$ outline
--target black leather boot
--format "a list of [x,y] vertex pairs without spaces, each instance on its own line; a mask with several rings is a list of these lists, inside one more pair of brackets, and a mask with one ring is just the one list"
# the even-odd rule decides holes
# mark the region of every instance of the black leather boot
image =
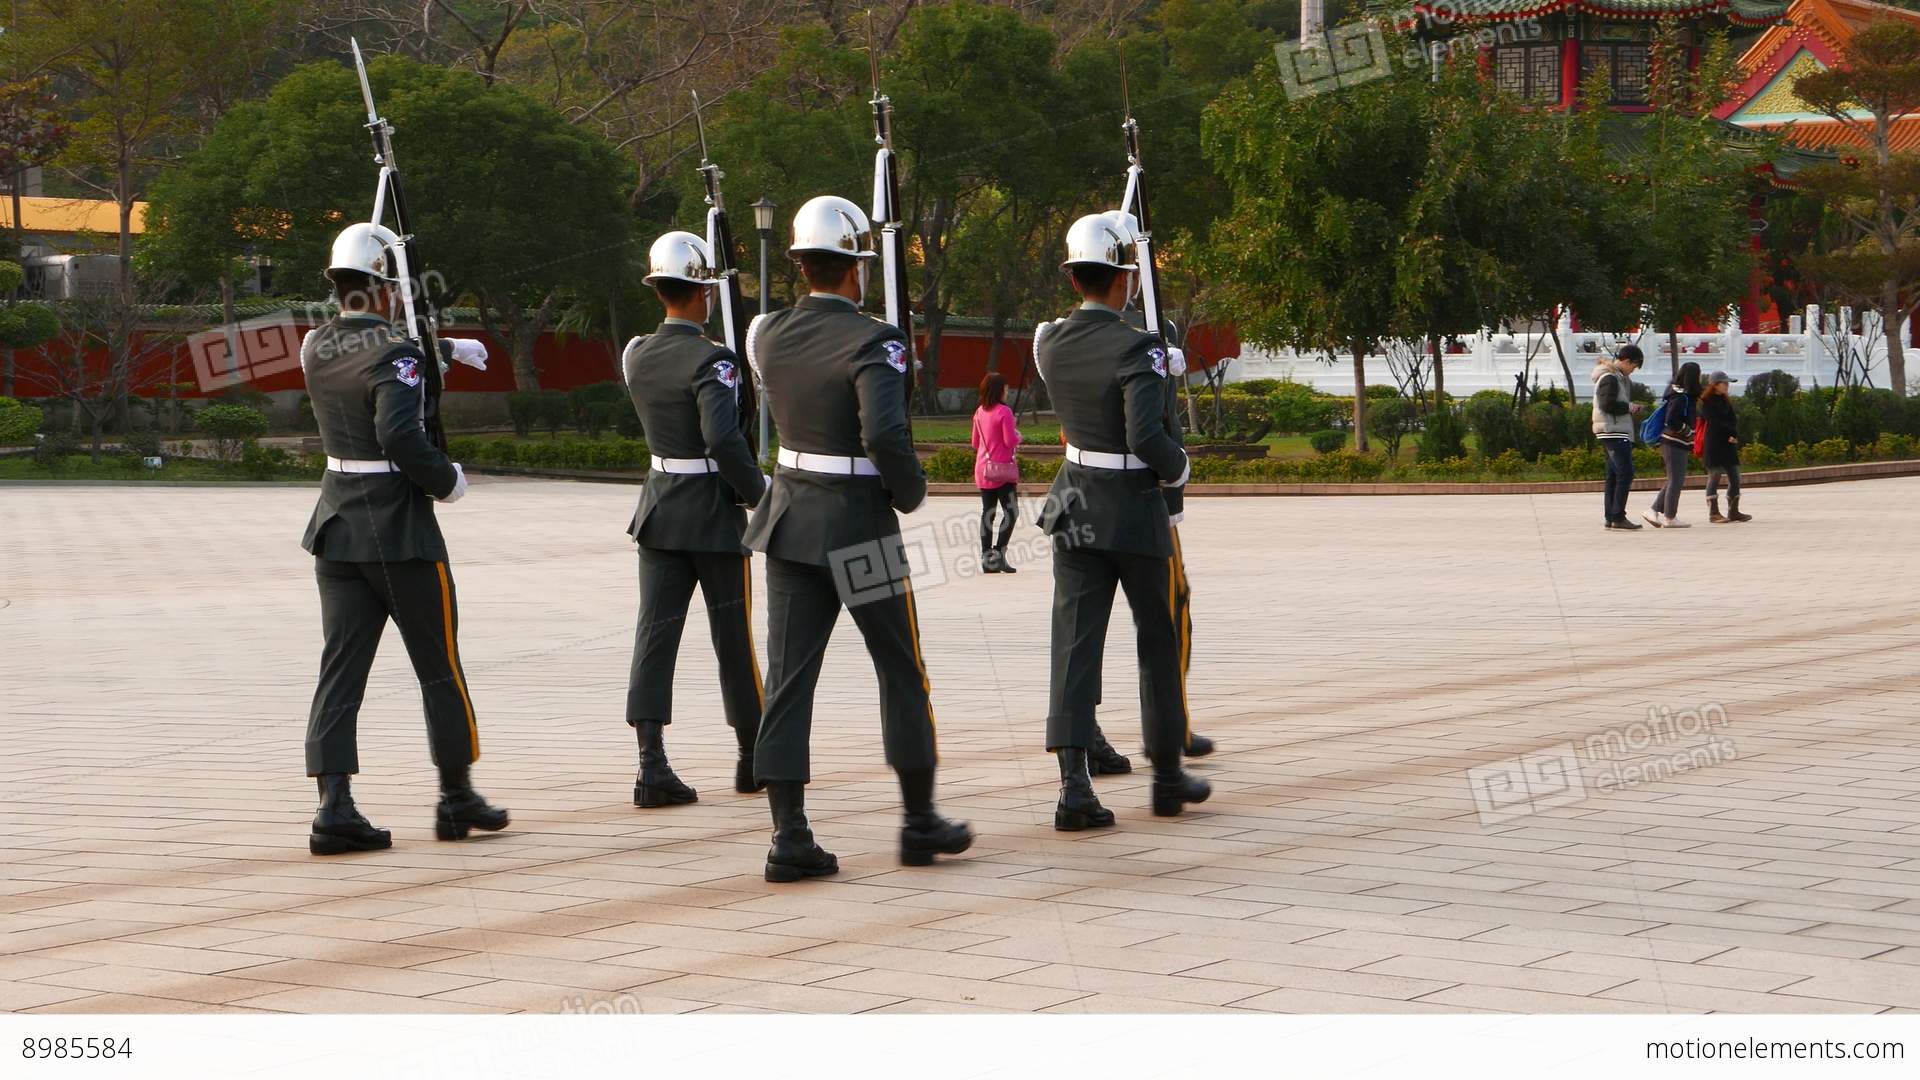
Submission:
[[1727,516],[1730,522],[1739,523],[1753,520],[1752,515],[1743,513],[1740,509],[1740,495],[1729,494],[1728,499],[1729,512]]
[[1115,749],[1096,724],[1094,728],[1092,744],[1088,751],[1089,775],[1122,775],[1131,773],[1132,768],[1130,760]]
[[438,839],[445,841],[464,839],[472,829],[495,832],[509,825],[509,811],[489,805],[471,786],[468,765],[456,766],[440,770],[441,797],[436,810],[435,834]]
[[1007,560],[1004,546],[995,548],[994,557],[999,573],[1014,574],[1019,571]]
[[1213,741],[1206,736],[1189,733],[1184,755],[1188,757],[1199,757],[1212,753],[1215,747]]
[[735,728],[738,751],[735,772],[735,792],[743,794],[757,793],[765,787],[754,775],[754,756],[757,739],[757,728],[751,732]]
[[959,854],[968,849],[973,841],[973,833],[968,823],[946,820],[935,811],[933,799],[934,773],[929,771],[900,774],[906,820],[900,835],[900,862],[908,866],[930,865],[937,854]]
[[671,768],[664,746],[663,724],[656,721],[641,721],[634,724],[639,744],[639,767],[634,789],[634,806],[652,808],[697,802],[697,793],[681,781]]
[[1154,761],[1151,788],[1151,812],[1157,816],[1179,816],[1185,804],[1201,804],[1211,795],[1211,787],[1207,782],[1184,772],[1180,766],[1180,759],[1175,757],[1169,761]]
[[804,811],[804,783],[792,781],[770,781],[765,784],[774,830],[765,868],[765,880],[772,882],[790,882],[810,877],[828,876],[838,872],[837,858],[819,846],[815,841]]
[[321,802],[311,827],[310,854],[323,856],[355,851],[388,849],[392,846],[390,831],[374,827],[357,809],[351,797],[348,774],[332,773],[316,777]]
[[1112,826],[1115,816],[1100,804],[1091,783],[1088,767],[1088,753],[1085,749],[1068,747],[1056,750],[1061,776],[1061,789],[1055,817],[1055,830],[1060,831],[1076,831]]

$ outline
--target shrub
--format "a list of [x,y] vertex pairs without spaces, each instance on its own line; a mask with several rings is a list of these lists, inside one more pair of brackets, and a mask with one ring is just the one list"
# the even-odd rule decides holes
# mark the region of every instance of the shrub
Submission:
[[555,436],[561,428],[573,421],[573,412],[571,403],[566,393],[558,390],[543,390],[538,392],[536,406],[536,415],[539,425],[546,430],[549,436]]
[[1404,397],[1397,395],[1370,401],[1367,420],[1368,433],[1381,441],[1389,458],[1397,458],[1401,442],[1405,435],[1415,426],[1416,418],[1413,402]]
[[1357,482],[1377,479],[1385,472],[1389,463],[1386,458],[1342,450],[1338,450],[1299,462],[1296,467],[1301,479],[1318,482]]
[[930,482],[952,483],[972,482],[974,476],[975,452],[969,447],[947,446],[939,449],[923,461],[923,467]]
[[1603,478],[1605,471],[1605,458],[1603,450],[1597,445],[1590,444],[1582,447],[1565,450],[1542,458],[1541,463],[1553,471],[1572,480],[1587,480]]
[[1800,383],[1796,377],[1782,370],[1775,369],[1752,376],[1748,379],[1744,397],[1758,409],[1763,411],[1777,399],[1794,397],[1800,391]]
[[[624,409],[616,409],[614,416],[614,430],[620,437],[632,439],[643,438],[643,428],[637,412],[632,407]],[[757,432],[747,432],[750,442],[757,440]]]
[[1463,408],[1464,420],[1474,436],[1479,452],[1484,456],[1498,456],[1519,446],[1514,410],[1510,395],[1498,390],[1482,390],[1471,396]]
[[602,381],[577,387],[567,392],[568,403],[574,422],[581,433],[594,437],[607,428],[612,426],[613,412],[610,408],[595,409],[595,407],[630,403],[631,399],[625,386],[617,381]]
[[1051,483],[1056,477],[1064,461],[1063,457],[1051,456],[1042,458],[1025,458],[1019,459],[1023,479],[1038,482]]
[[1256,397],[1266,397],[1272,394],[1284,386],[1300,386],[1288,380],[1266,379],[1255,379],[1231,384],[1233,388]]
[[1319,431],[1330,427],[1335,423],[1336,412],[1333,400],[1326,395],[1319,394],[1307,385],[1285,380],[1264,396],[1267,403],[1274,430],[1288,434]]
[[1527,468],[1528,462],[1517,450],[1507,449],[1495,457],[1484,460],[1484,466],[1487,472],[1497,478],[1508,479],[1521,475]]
[[151,431],[133,431],[125,434],[122,439],[122,445],[125,452],[136,459],[142,459],[161,455],[162,451],[161,439],[158,433]]
[[33,459],[36,466],[50,470],[57,470],[64,462],[66,458],[78,452],[79,448],[79,441],[71,432],[62,430],[43,434],[35,445]]
[[[1267,399],[1249,394],[1237,388],[1229,388],[1222,391],[1219,397],[1218,427],[1211,433],[1216,437],[1232,441],[1248,441],[1263,435],[1273,427]],[[1203,397],[1198,412],[1203,424],[1212,425],[1214,411]]]
[[248,383],[237,383],[221,390],[215,397],[215,404],[240,406],[266,414],[272,409],[273,401],[269,394]]
[[1386,384],[1369,384],[1366,388],[1366,396],[1370,406],[1375,402],[1398,398],[1403,396],[1397,386]]
[[1632,453],[1636,475],[1664,475],[1665,465],[1659,448],[1650,446],[1641,446],[1634,449]]
[[1809,447],[1806,458],[1815,464],[1834,464],[1846,462],[1851,455],[1851,446],[1846,439],[1837,437],[1822,440]]
[[273,479],[283,473],[292,471],[298,463],[294,455],[280,447],[262,447],[256,442],[249,441],[241,451],[240,466],[242,473],[253,479],[266,480]]
[[1308,438],[1309,444],[1317,453],[1324,455],[1331,454],[1340,451],[1347,443],[1347,433],[1343,431],[1331,430],[1323,430],[1312,433]]
[[256,409],[241,405],[215,404],[201,409],[193,418],[195,428],[212,437],[216,459],[229,462],[239,460],[245,447],[267,431],[268,425],[267,417]]
[[1887,460],[1899,460],[1915,457],[1917,448],[1916,440],[1911,436],[1896,432],[1882,433],[1868,451],[1873,458]]
[[40,430],[44,417],[44,412],[39,406],[5,397],[0,397],[0,444],[18,444],[30,441],[33,435]]
[[516,435],[524,437],[530,434],[533,426],[539,417],[539,393],[535,391],[514,391],[507,394],[507,403],[510,420]]
[[[587,403],[584,409],[584,429],[589,438],[597,438],[614,426],[621,405],[613,402],[596,401]],[[626,412],[632,412],[631,406],[626,406]]]
[[1761,470],[1777,468],[1782,465],[1782,458],[1779,452],[1763,444],[1756,443],[1749,445],[1743,444],[1740,448],[1741,463],[1744,468]]
[[1449,458],[1431,458],[1417,461],[1411,466],[1410,473],[1420,480],[1459,480],[1472,478],[1479,472],[1479,466],[1472,459],[1465,456],[1456,456]]
[[1533,402],[1516,416],[1516,433],[1517,447],[1523,456],[1531,460],[1567,449],[1567,412],[1563,406],[1545,402]]
[[1466,456],[1465,438],[1467,433],[1466,424],[1460,409],[1448,406],[1439,409],[1428,417],[1420,442],[1417,459],[1423,461],[1442,461]]

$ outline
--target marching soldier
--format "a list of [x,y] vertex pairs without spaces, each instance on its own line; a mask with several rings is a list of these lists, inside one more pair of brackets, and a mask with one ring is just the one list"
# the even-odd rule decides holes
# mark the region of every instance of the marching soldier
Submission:
[[639,746],[639,769],[634,790],[635,806],[652,807],[695,802],[698,794],[673,773],[664,747],[663,728],[671,721],[674,668],[689,602],[696,582],[702,593],[719,666],[723,708],[738,743],[734,790],[743,794],[761,790],[753,775],[753,753],[763,704],[761,678],[751,635],[750,553],[741,540],[746,524],[744,509],[760,502],[767,482],[738,423],[739,380],[745,378],[732,351],[704,336],[714,277],[712,256],[703,238],[677,230],[661,236],[651,247],[649,283],[665,307],[667,316],[655,334],[635,338],[625,349],[621,368],[652,453],[651,467],[629,530],[638,545],[641,596],[627,703],[627,721],[635,730]]
[[765,784],[775,830],[764,873],[769,882],[835,874],[838,861],[814,841],[804,810],[814,690],[828,639],[843,606],[849,609],[874,662],[881,689],[881,728],[886,760],[899,774],[905,811],[899,855],[903,865],[929,865],[937,854],[963,853],[973,841],[969,826],[942,818],[934,809],[935,731],[930,692],[896,513],[916,510],[926,498],[926,480],[911,443],[907,414],[905,341],[899,330],[860,311],[873,246],[868,218],[854,203],[831,195],[808,200],[795,215],[791,248],[811,291],[793,307],[756,318],[748,333],[747,357],[759,373],[782,441],[770,496],[759,506],[747,531],[747,543],[766,555],[770,654],[768,695],[755,756],[755,776]]
[[[423,421],[423,351],[389,322],[396,303],[394,289],[408,287],[392,276],[394,233],[378,224],[357,223],[344,230],[334,241],[328,274],[340,303],[340,313],[307,335],[299,354],[328,464],[302,546],[315,557],[325,644],[305,742],[306,771],[317,779],[321,802],[312,826],[309,849],[315,856],[391,847],[390,833],[373,826],[353,805],[348,778],[358,771],[356,724],[371,666],[386,622],[396,623],[422,687],[432,760],[439,771],[441,794],[434,827],[439,840],[461,840],[474,828],[495,832],[510,823],[507,811],[491,806],[470,786],[470,766],[480,755],[475,716],[457,649],[457,608],[446,548],[432,502],[456,502],[468,489],[463,470],[429,440]],[[444,343],[451,357],[484,369],[484,348],[476,342]]]
[[[1175,605],[1179,612],[1182,679],[1184,684],[1190,668],[1192,641],[1191,588],[1186,575],[1178,528],[1184,516],[1184,490],[1178,487],[1164,487],[1160,490],[1167,500],[1176,568],[1175,583]],[[1090,772],[1094,775],[1131,773],[1131,762],[1114,748],[1096,723],[1089,753]],[[1134,214],[1116,210],[1107,212],[1107,216],[1115,222],[1118,232],[1131,244],[1137,241],[1138,224]],[[1186,757],[1200,757],[1211,753],[1214,748],[1213,740],[1201,734],[1188,732],[1185,749]],[[1177,411],[1178,403],[1177,391],[1170,377],[1166,387],[1170,405],[1167,411],[1169,433],[1178,437]],[[1185,375],[1186,362],[1183,350],[1170,346],[1167,351],[1170,376]],[[1122,313],[1127,324],[1137,330],[1145,328],[1145,313],[1140,307],[1130,304]]]
[[1186,804],[1204,802],[1211,788],[1181,768],[1188,727],[1182,666],[1185,648],[1176,598],[1181,574],[1163,489],[1185,485],[1189,465],[1178,432],[1164,424],[1169,358],[1156,339],[1127,325],[1122,315],[1137,270],[1129,237],[1105,214],[1081,217],[1068,232],[1066,268],[1083,303],[1069,316],[1036,328],[1035,365],[1047,385],[1067,441],[1066,458],[1039,521],[1055,542],[1052,660],[1047,745],[1058,757],[1063,784],[1054,827],[1065,832],[1112,825],[1114,818],[1097,800],[1088,771],[1105,640],[1116,586],[1125,592],[1134,617],[1141,678],[1143,742],[1152,765],[1151,806],[1156,816],[1177,816]]

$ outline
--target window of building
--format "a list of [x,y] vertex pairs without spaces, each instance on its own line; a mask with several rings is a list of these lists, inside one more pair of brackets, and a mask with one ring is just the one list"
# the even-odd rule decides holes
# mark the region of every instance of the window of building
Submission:
[[1557,103],[1561,97],[1561,60],[1559,43],[1502,45],[1494,49],[1495,75],[1500,88],[1529,103]]
[[1649,102],[1650,48],[1647,43],[1611,42],[1586,42],[1581,45],[1580,71],[1582,82],[1596,69],[1606,69],[1611,89],[1610,105],[1644,105]]

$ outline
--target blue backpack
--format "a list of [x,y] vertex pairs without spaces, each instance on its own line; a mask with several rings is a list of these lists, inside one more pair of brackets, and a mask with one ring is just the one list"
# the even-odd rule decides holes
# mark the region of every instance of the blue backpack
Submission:
[[1639,431],[1639,438],[1642,443],[1650,445],[1658,442],[1664,429],[1667,406],[1667,402],[1663,401],[1661,405],[1641,424]]

